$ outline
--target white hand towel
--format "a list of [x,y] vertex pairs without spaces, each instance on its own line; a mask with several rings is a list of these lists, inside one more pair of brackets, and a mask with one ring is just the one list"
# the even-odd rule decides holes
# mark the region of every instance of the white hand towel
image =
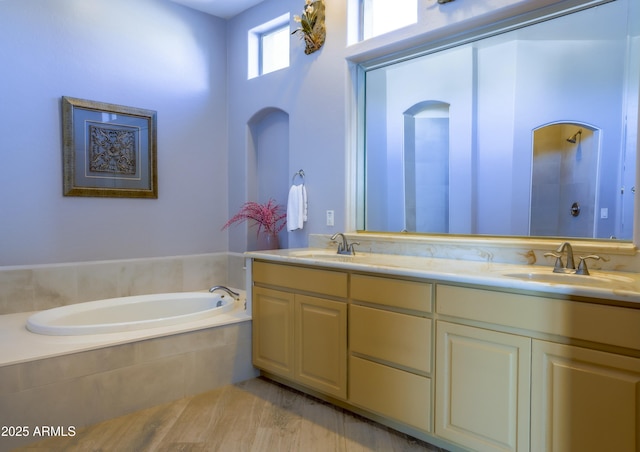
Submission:
[[301,185],[302,189],[303,211],[303,222],[307,222],[307,193],[306,188],[304,184]]
[[302,229],[304,220],[303,185],[292,185],[289,192],[287,207],[287,231],[293,231],[298,229]]

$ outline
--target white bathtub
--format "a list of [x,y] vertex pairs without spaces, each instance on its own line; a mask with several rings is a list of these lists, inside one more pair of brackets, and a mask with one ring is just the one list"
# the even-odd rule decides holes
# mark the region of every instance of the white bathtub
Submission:
[[26,326],[29,331],[45,335],[66,336],[87,335],[133,331],[170,325],[175,325],[216,316],[233,310],[240,307],[241,301],[225,293],[189,292],[122,297],[93,301],[59,307],[35,313],[27,319]]

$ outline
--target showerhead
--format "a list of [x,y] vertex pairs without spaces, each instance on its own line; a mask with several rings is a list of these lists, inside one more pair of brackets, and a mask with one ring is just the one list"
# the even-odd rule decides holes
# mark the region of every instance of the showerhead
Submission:
[[581,136],[582,132],[582,131],[580,128],[577,132],[568,138],[567,139],[568,142],[571,143],[576,143],[578,136]]

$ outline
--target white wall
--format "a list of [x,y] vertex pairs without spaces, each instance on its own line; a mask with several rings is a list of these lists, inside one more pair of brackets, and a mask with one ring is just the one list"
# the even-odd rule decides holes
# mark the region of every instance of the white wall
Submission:
[[[26,264],[176,255],[247,249],[247,231],[243,226],[224,232],[219,228],[248,198],[252,175],[247,164],[248,121],[264,108],[277,108],[289,115],[289,162],[273,162],[287,167],[287,186],[294,172],[304,168],[309,196],[309,219],[303,231],[290,232],[288,242],[291,247],[307,245],[309,233],[333,233],[352,226],[348,161],[353,143],[349,107],[352,93],[347,56],[355,62],[424,43],[425,35],[438,37],[527,11],[563,1],[555,0],[492,0],[485,2],[457,1],[439,6],[435,0],[420,0],[420,19],[417,25],[348,48],[346,7],[357,0],[326,0],[327,38],[324,48],[311,55],[304,55],[302,42],[292,37],[291,67],[247,81],[247,30],[286,13],[300,14],[305,3],[299,0],[267,0],[226,22],[163,0],[4,0],[0,2],[0,197],[0,265]],[[62,197],[62,175],[60,97],[64,95],[158,111],[158,150],[159,200]],[[335,227],[325,226],[325,210],[335,210]]]
[[[226,24],[223,20],[162,0],[3,0],[0,6],[0,265],[13,265],[193,254],[227,250],[227,234],[219,230],[227,218],[226,71]],[[62,197],[61,95],[154,110],[158,117],[158,200],[144,199]]]

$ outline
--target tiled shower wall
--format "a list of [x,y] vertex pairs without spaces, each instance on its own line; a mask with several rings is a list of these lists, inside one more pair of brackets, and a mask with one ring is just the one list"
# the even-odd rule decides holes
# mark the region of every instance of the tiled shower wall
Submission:
[[208,254],[142,259],[86,262],[31,266],[0,267],[0,315],[21,312],[36,311],[81,302],[116,297],[147,294],[204,290],[214,285],[221,284],[241,289],[245,289],[244,260],[242,254],[225,252]]

